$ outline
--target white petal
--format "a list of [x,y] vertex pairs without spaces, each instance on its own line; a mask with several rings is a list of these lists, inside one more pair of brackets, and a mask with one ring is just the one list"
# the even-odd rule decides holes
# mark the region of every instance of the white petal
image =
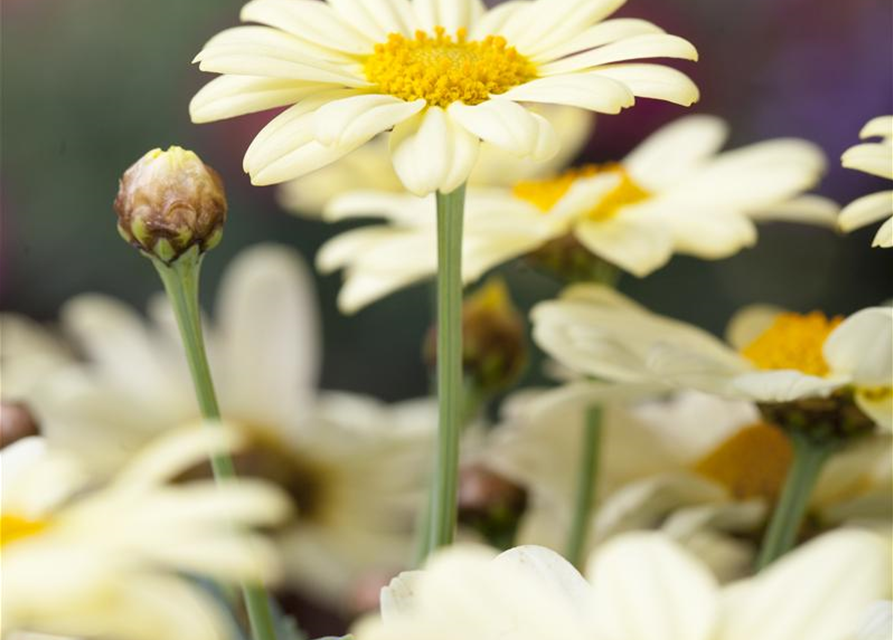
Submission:
[[554,47],[544,50],[531,58],[536,62],[543,62],[551,60],[556,60],[575,53],[591,49],[637,35],[664,33],[661,28],[645,20],[629,18],[618,18],[598,23],[586,29],[573,38],[565,41]]
[[673,255],[673,236],[671,227],[656,217],[621,213],[605,221],[582,221],[574,226],[574,235],[588,250],[638,277],[644,277],[667,263]]
[[595,74],[616,80],[627,86],[634,96],[662,100],[683,106],[690,106],[700,99],[700,93],[698,88],[688,76],[677,70],[667,66],[652,64],[635,64],[631,63],[605,66],[592,70]]
[[531,545],[526,545],[513,548],[500,554],[493,562],[496,566],[510,567],[520,575],[528,576],[531,581],[567,602],[576,609],[582,617],[586,615],[592,605],[593,595],[591,586],[573,566],[559,554],[547,548]]
[[522,106],[510,100],[492,98],[488,101],[471,107],[457,101],[448,108],[448,115],[470,132],[482,139],[517,156],[530,156],[540,161],[546,161],[557,152],[558,144],[557,135],[552,127],[544,119],[533,114]]
[[859,135],[860,139],[865,139],[875,137],[880,137],[886,139],[893,138],[893,116],[889,115],[885,116],[879,116],[874,118],[864,125]]
[[664,57],[697,60],[698,55],[696,49],[687,41],[677,36],[662,34],[648,34],[628,38],[585,52],[543,65],[539,69],[541,75],[553,75],[577,72],[613,63],[646,58]]
[[888,596],[890,587],[889,546],[881,538],[863,531],[843,530],[820,537],[786,556],[750,582],[728,603],[719,634],[725,640],[834,640],[850,637],[866,607],[876,600]]
[[436,273],[436,267],[423,264],[408,265],[402,272],[374,273],[359,270],[348,275],[338,295],[338,306],[340,311],[345,314],[352,314],[375,301],[425,278],[430,277]]
[[864,143],[850,148],[842,155],[842,163],[844,167],[857,170],[888,179],[893,179],[893,145],[881,143]]
[[243,7],[240,17],[243,21],[253,21],[268,24],[290,32],[304,39],[324,47],[336,49],[353,54],[371,54],[374,41],[366,35],[355,29],[337,12],[328,3],[311,0],[252,0]]
[[839,378],[824,378],[805,374],[795,370],[766,370],[742,374],[733,379],[733,388],[745,396],[761,402],[788,402],[802,398],[817,397],[825,397],[846,384],[847,380]]
[[320,107],[313,115],[316,139],[325,146],[348,146],[363,142],[409,118],[425,107],[423,98],[409,103],[392,96],[376,94],[363,94],[329,102]]
[[326,88],[325,84],[297,84],[293,81],[270,78],[225,75],[216,78],[204,86],[192,99],[189,106],[190,117],[193,123],[209,122],[293,104]]
[[850,316],[829,335],[823,346],[823,355],[833,373],[850,377],[857,386],[868,387],[889,387],[893,382],[893,307],[872,307],[860,311]]
[[768,329],[772,326],[779,314],[786,310],[778,306],[763,304],[752,304],[735,313],[726,329],[726,340],[734,348],[740,351],[748,346]]
[[381,242],[393,237],[395,232],[393,228],[383,225],[369,227],[362,227],[344,232],[330,239],[320,247],[316,259],[316,267],[324,275],[348,266],[359,256],[376,246]]
[[[649,191],[660,191],[674,184],[697,169],[703,162],[716,154],[723,145],[728,136],[728,126],[723,120],[717,117],[699,114],[680,118],[658,130],[643,141],[624,159],[622,164],[636,182]],[[665,67],[654,67],[661,70]]]
[[607,544],[590,561],[588,574],[597,594],[597,617],[605,640],[708,640],[712,638],[718,608],[717,585],[710,573],[698,562],[664,537],[656,534],[630,534]]
[[345,193],[332,200],[326,208],[324,218],[328,221],[337,221],[352,218],[385,218],[402,226],[415,227],[424,226],[428,217],[424,214],[434,211],[436,204],[434,198],[420,198],[408,194],[369,190],[357,190]]
[[537,102],[567,105],[604,113],[615,114],[634,103],[634,96],[622,83],[592,74],[576,74],[555,76],[536,79],[516,87],[501,95],[505,99],[527,102]]
[[[676,251],[706,259],[716,260],[728,257],[745,248],[755,245],[757,240],[757,228],[747,216],[720,210],[680,210],[676,207],[667,207],[664,212],[671,228]],[[656,199],[649,209],[656,214],[660,204]]]
[[431,34],[436,26],[444,27],[448,35],[453,35],[458,29],[469,27],[473,22],[474,18],[480,15],[484,9],[480,0],[415,0],[413,5],[420,24],[421,28]]
[[500,32],[505,23],[511,19],[516,13],[526,11],[530,3],[526,0],[507,0],[488,10],[480,19],[475,21],[469,32],[469,40],[482,40],[490,35],[494,35]]
[[534,56],[554,47],[578,35],[588,27],[614,12],[626,0],[538,0],[531,3],[522,11],[516,12],[499,31],[523,55]]
[[842,210],[838,219],[840,229],[847,232],[869,225],[893,214],[893,191],[882,191],[859,198],[851,203]]
[[893,216],[881,226],[876,234],[872,244],[873,247],[888,248],[893,247]]
[[[756,210],[748,211],[748,217],[756,221],[779,221],[800,223],[832,228],[837,225],[840,208],[834,201],[820,196],[808,194],[775,204],[764,210]],[[893,202],[890,209],[893,210]]]

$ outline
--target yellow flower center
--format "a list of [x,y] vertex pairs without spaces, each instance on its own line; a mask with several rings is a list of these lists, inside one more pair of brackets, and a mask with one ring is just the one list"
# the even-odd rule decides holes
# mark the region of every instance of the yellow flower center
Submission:
[[792,449],[789,439],[777,428],[767,424],[756,424],[741,429],[717,447],[694,465],[693,470],[700,475],[725,486],[736,499],[764,498],[771,503],[777,499],[785,480],[792,457]]
[[824,343],[829,334],[842,322],[843,318],[838,316],[830,319],[821,312],[814,311],[808,314],[784,313],[779,315],[768,329],[742,350],[742,355],[762,370],[770,370],[793,369],[809,375],[824,376],[829,370],[822,353]]
[[481,41],[466,41],[466,29],[459,29],[455,37],[447,35],[443,27],[436,27],[434,37],[422,31],[417,31],[413,40],[396,33],[389,34],[387,42],[375,45],[374,53],[364,61],[364,71],[367,79],[378,86],[379,90],[407,101],[424,99],[432,106],[446,107],[457,100],[471,106],[480,104],[494,94],[501,94],[536,77],[536,70],[533,64],[506,43],[505,39],[499,36],[489,36]]
[[567,170],[558,176],[550,179],[530,180],[519,182],[513,187],[513,193],[516,197],[528,201],[544,212],[549,212],[568,192],[577,180],[593,177],[599,174],[612,173],[617,174],[620,180],[617,186],[600,199],[598,203],[584,213],[581,218],[597,221],[607,220],[615,216],[622,207],[640,202],[650,197],[650,193],[635,182],[623,166],[617,163],[607,163],[602,165],[592,164]]
[[13,514],[3,514],[0,518],[0,547],[6,546],[7,544],[31,537],[40,533],[47,527],[48,523],[42,520],[32,520]]

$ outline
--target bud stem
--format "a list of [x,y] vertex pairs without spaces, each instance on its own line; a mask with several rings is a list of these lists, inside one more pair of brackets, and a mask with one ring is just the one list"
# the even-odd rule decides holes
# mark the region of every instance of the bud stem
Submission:
[[808,503],[821,471],[835,449],[836,445],[826,442],[820,442],[798,433],[788,433],[793,446],[793,462],[787,475],[781,495],[775,507],[767,530],[764,536],[757,561],[757,569],[762,570],[791,549],[794,545],[807,509]]
[[582,445],[578,469],[573,518],[568,536],[566,558],[579,569],[582,563],[592,515],[593,500],[596,494],[600,458],[602,425],[602,411],[599,405],[591,405],[586,411]]
[[[170,264],[153,257],[152,261],[161,278],[176,319],[193,381],[197,400],[203,418],[212,423],[219,423],[221,416],[203,340],[198,292],[200,268],[203,255],[195,245]],[[243,584],[241,588],[254,640],[277,640],[267,591],[262,585]],[[236,478],[235,466],[229,454],[217,454],[211,458],[213,474],[218,483],[230,481]]]
[[465,196],[465,184],[449,194],[437,193],[438,279],[437,328],[437,381],[439,408],[438,446],[430,515],[428,552],[453,542],[457,518],[459,443],[463,414],[462,285],[462,243]]

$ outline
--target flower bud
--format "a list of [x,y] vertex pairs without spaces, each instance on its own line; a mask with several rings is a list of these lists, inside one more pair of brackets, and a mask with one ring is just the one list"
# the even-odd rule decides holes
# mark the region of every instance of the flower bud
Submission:
[[38,425],[27,405],[19,402],[1,402],[0,407],[0,448],[3,448],[19,440],[39,434]]
[[586,282],[598,282],[614,286],[619,276],[619,269],[615,266],[591,252],[576,239],[573,234],[567,234],[549,242],[528,256],[528,261],[534,268],[551,273],[565,283]]
[[200,253],[212,248],[220,241],[227,210],[227,206],[222,179],[216,171],[204,164],[196,154],[173,145],[166,152],[156,148],[146,154],[126,171],[121,179],[114,207],[119,219],[118,228],[123,238],[149,256],[157,258],[169,264],[195,246]]
[[[462,318],[463,334],[463,369],[480,392],[495,393],[511,386],[523,372],[527,362],[527,350],[524,319],[513,305],[506,286],[502,279],[492,278],[473,294],[467,297],[463,304]],[[424,353],[426,362],[433,368],[436,364],[436,326],[429,333],[425,342]]]

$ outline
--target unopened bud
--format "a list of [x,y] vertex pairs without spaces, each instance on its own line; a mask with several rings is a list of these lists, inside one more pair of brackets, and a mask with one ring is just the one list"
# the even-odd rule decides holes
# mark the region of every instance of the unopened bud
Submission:
[[566,283],[585,282],[598,282],[614,286],[619,276],[619,269],[614,265],[592,253],[575,238],[573,234],[566,234],[547,243],[528,256],[528,262],[535,268],[549,272]]
[[[523,372],[527,362],[527,350],[524,318],[513,305],[506,286],[501,279],[491,278],[478,291],[466,298],[463,304],[462,320],[463,332],[463,365],[465,373],[481,392],[494,393],[510,387]],[[436,364],[436,327],[431,330],[426,338],[424,352],[426,362],[433,368]]]
[[203,163],[195,153],[173,145],[166,152],[156,148],[146,154],[126,171],[121,179],[114,207],[119,219],[118,228],[125,240],[151,257],[158,258],[169,264],[195,246],[200,253],[212,248],[220,241],[227,210],[227,206],[222,179],[216,171]]

